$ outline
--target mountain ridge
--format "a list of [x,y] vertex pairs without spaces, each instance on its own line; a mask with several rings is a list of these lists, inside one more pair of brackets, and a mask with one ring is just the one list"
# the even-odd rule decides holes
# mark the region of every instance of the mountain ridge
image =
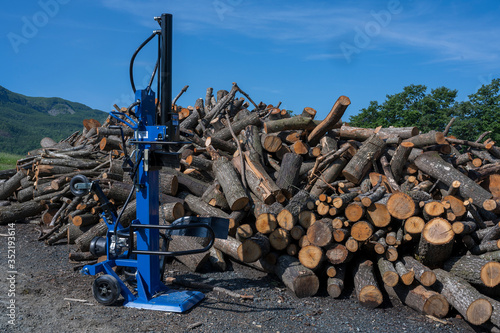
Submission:
[[108,114],[105,112],[91,108],[81,103],[69,101],[58,97],[33,97],[13,92],[0,85],[0,152],[4,152],[18,154],[26,154],[28,151],[39,148],[42,137],[49,137],[57,141],[62,139],[74,132],[82,129],[82,122],[84,119],[93,118],[101,122],[105,120]]

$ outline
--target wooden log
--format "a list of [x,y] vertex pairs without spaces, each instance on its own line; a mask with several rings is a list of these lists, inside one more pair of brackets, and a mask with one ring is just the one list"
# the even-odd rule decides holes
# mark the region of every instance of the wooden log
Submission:
[[366,208],[366,216],[369,222],[378,228],[382,228],[388,226],[391,222],[391,216],[388,210],[386,205],[382,203],[375,202]]
[[281,228],[276,228],[269,236],[269,240],[272,247],[273,248],[279,251],[282,250],[286,249],[287,247],[291,242],[291,238],[289,230],[288,230]]
[[394,264],[396,270],[399,275],[401,280],[404,284],[408,286],[412,284],[414,280],[415,274],[416,273],[412,270],[408,270],[405,266],[403,262],[399,260],[397,260]]
[[185,189],[189,190],[193,194],[197,196],[201,197],[207,188],[210,184],[190,176],[184,174],[174,169],[166,167],[163,167],[160,173],[160,180],[164,174],[171,174],[177,176],[177,179],[180,190],[185,191]]
[[103,220],[95,225],[75,240],[75,244],[81,252],[88,252],[90,247],[90,243],[95,237],[104,236],[105,236],[108,229],[106,224]]
[[[251,113],[250,115],[238,121],[232,122],[231,126],[234,132],[234,133],[238,133],[242,131],[245,127],[249,125],[253,125],[260,126],[262,122],[258,114],[256,113]],[[218,131],[211,136],[216,139],[225,140],[229,140],[233,137],[229,128],[225,128],[219,131]]]
[[358,221],[351,226],[351,236],[356,240],[360,242],[363,242],[367,240],[371,237],[374,232],[374,228],[372,224],[368,222],[364,221]]
[[215,207],[209,205],[204,202],[199,198],[186,192],[180,192],[179,197],[185,201],[185,204],[189,210],[203,217],[218,217],[229,218],[229,214],[228,214],[221,210]]
[[449,308],[449,304],[445,297],[434,291],[427,289],[423,286],[419,285],[407,286],[402,284],[392,287],[386,285],[385,289],[389,295],[393,298],[399,299],[402,303],[421,313],[438,318],[443,318],[448,314]]
[[455,234],[462,235],[470,234],[476,230],[477,226],[476,222],[472,221],[458,221],[460,222],[455,222],[452,224],[452,228]]
[[454,232],[453,231],[451,225],[447,220],[438,217],[431,220],[427,223],[422,232],[422,234],[418,248],[418,253],[420,260],[423,264],[432,268],[439,266],[450,257],[453,249]]
[[383,297],[382,293],[379,288],[374,274],[373,263],[371,260],[357,261],[353,268],[354,282],[354,287],[358,301],[363,306],[371,308],[375,308],[381,305],[383,301]]
[[339,298],[342,293],[344,289],[344,283],[346,272],[346,265],[337,265],[336,268],[336,273],[334,277],[329,277],[327,281],[327,291],[330,296],[334,298]]
[[384,258],[383,256],[379,256],[378,261],[377,259],[377,264],[380,274],[385,285],[392,287],[393,287],[397,285],[399,281],[399,275],[395,268],[393,263]]
[[306,210],[299,213],[299,217],[298,222],[304,229],[308,229],[312,224],[316,222],[316,215],[311,211]]
[[412,142],[402,142],[398,147],[395,152],[392,158],[391,157],[390,165],[392,173],[396,181],[400,181],[403,175],[404,166],[408,160],[409,155],[414,145]]
[[307,202],[311,199],[310,195],[305,191],[301,190],[296,193],[282,211],[278,214],[277,218],[279,225],[283,228],[287,230],[292,230],[293,226],[297,224],[300,212],[306,209]]
[[71,218],[71,221],[75,226],[82,227],[88,226],[96,224],[99,220],[99,216],[97,215],[86,213],[87,214],[78,215]]
[[274,153],[278,151],[282,146],[282,141],[280,137],[274,134],[263,134],[261,137],[261,144],[262,148],[271,153]]
[[296,154],[290,153],[285,154],[281,163],[281,167],[276,180],[276,184],[283,192],[288,199],[292,197],[294,187],[298,185],[298,181],[299,177],[300,167],[303,161],[302,156]]
[[359,184],[365,175],[372,165],[372,161],[377,159],[385,146],[385,142],[375,135],[374,135],[365,141],[361,147],[345,167],[342,173],[344,177],[355,184]]
[[19,171],[7,180],[6,182],[0,183],[0,200],[4,200],[11,196],[21,185],[21,180],[27,176],[23,170],[19,170]]
[[[197,237],[177,236],[171,236],[171,239],[169,243],[168,251],[184,251],[196,249],[201,249],[200,241]],[[180,256],[178,256],[175,258],[185,265],[190,271],[195,272],[200,270],[209,259],[210,254],[209,251],[195,254]]]
[[444,214],[445,210],[443,205],[441,202],[437,201],[432,201],[425,203],[425,204],[422,210],[422,214],[425,219],[428,220],[438,217]]
[[258,232],[264,234],[268,234],[274,231],[278,226],[276,215],[271,213],[265,213],[258,215],[256,218],[255,227]]
[[271,248],[270,239],[261,234],[257,234],[253,236],[244,240],[238,248],[238,254],[239,260],[246,263],[250,263],[255,262],[263,257],[270,252]]
[[244,171],[242,166],[240,157],[232,158],[232,163],[236,170],[241,174],[244,172],[245,178],[249,189],[257,198],[265,204],[269,205],[275,202],[276,198],[271,191],[266,185],[263,181],[263,178],[256,174],[257,170],[250,167],[249,164],[244,161],[245,167]]
[[328,168],[322,172],[321,176],[317,180],[312,187],[310,191],[311,196],[317,197],[321,194],[326,190],[327,186],[326,184],[330,183],[336,180],[348,162],[347,158],[340,156],[338,159],[334,160]]
[[353,252],[349,251],[343,244],[338,243],[334,243],[334,244],[326,248],[326,257],[330,263],[336,265],[340,264],[347,263],[354,257]]
[[290,230],[290,234],[291,238],[298,241],[299,240],[306,234],[306,230],[301,226],[300,225],[296,225]]
[[371,193],[367,195],[365,195],[361,198],[361,202],[365,207],[369,207],[369,206],[383,198],[386,192],[385,186],[381,186]]
[[270,273],[274,273],[274,265],[270,265],[267,261],[262,259],[252,263],[244,263],[239,260],[238,250],[241,246],[241,242],[230,236],[228,236],[227,239],[216,239],[214,243],[214,247],[233,259],[244,264],[248,266],[264,272]]
[[267,134],[280,132],[288,130],[312,130],[321,122],[315,121],[308,117],[295,116],[293,117],[284,119],[274,120],[268,121],[264,123],[264,132]]
[[243,209],[248,203],[249,199],[246,194],[237,175],[235,170],[231,164],[225,159],[222,158],[215,161],[213,165],[213,170],[219,183],[220,183],[223,190],[226,198],[228,202],[230,209],[234,211]]
[[319,288],[319,279],[314,273],[314,272],[301,265],[298,259],[287,255],[282,255],[278,259],[275,273],[291,291],[299,298],[308,297],[315,295]]
[[414,202],[410,196],[402,192],[392,193],[387,202],[387,208],[389,212],[394,218],[402,220],[409,218],[414,215],[415,215],[415,211],[416,207]]
[[184,216],[185,214],[184,206],[181,203],[177,202],[174,202],[170,203],[166,203],[161,205],[159,209],[159,216],[160,220],[164,220],[167,222],[172,222]]
[[451,305],[469,322],[475,325],[481,325],[490,319],[493,311],[491,303],[468,283],[464,280],[449,273],[441,269],[434,269],[437,279],[434,289],[442,294]]
[[328,245],[333,241],[333,237],[332,232],[333,232],[333,228],[331,224],[331,219],[325,218],[317,221],[308,228],[306,233],[310,243],[319,247],[324,247]]
[[446,185],[451,186],[454,181],[460,181],[461,185],[459,190],[460,194],[463,198],[472,198],[474,205],[481,208],[485,200],[490,199],[492,195],[468,177],[456,169],[450,164],[444,161],[437,152],[426,152],[418,157],[415,161],[416,166],[422,171],[434,178],[437,179]]
[[254,125],[250,125],[245,128],[243,145],[248,153],[251,160],[258,161],[264,166],[264,154],[263,149],[260,138],[260,132],[258,127]]
[[500,262],[491,261],[472,255],[464,255],[466,256],[453,257],[447,260],[443,265],[443,269],[454,275],[458,276],[472,284],[488,287],[494,287],[500,284]]
[[427,132],[429,133],[424,133],[417,135],[405,140],[405,141],[402,142],[410,142],[414,144],[414,147],[422,147],[439,144],[446,144],[447,142],[442,132],[432,131]]
[[442,201],[449,202],[451,211],[455,215],[457,219],[461,219],[467,212],[467,210],[463,202],[463,201],[452,195],[447,195],[442,198]]
[[0,206],[0,225],[3,225],[16,222],[39,214],[45,210],[45,203],[42,201],[29,201],[22,203],[14,203],[8,206]]
[[324,253],[321,247],[310,244],[301,248],[298,254],[298,258],[301,264],[305,267],[314,270],[318,269],[325,259]]
[[237,147],[230,141],[227,141],[230,139],[221,139],[211,136],[213,137],[208,137],[205,142],[205,147],[212,146],[216,149],[219,149],[228,153],[232,155],[233,154],[237,151]]
[[346,218],[351,222],[356,222],[360,220],[364,217],[366,209],[360,202],[351,202],[345,209],[344,213]]
[[327,116],[317,127],[312,130],[307,139],[310,145],[316,145],[326,132],[333,128],[340,120],[345,111],[350,104],[351,103],[349,98],[345,96],[340,96],[335,103]]
[[434,272],[424,265],[412,257],[408,256],[402,257],[402,261],[407,269],[411,270],[415,273],[415,277],[422,285],[427,287],[431,286],[435,283],[436,279]]

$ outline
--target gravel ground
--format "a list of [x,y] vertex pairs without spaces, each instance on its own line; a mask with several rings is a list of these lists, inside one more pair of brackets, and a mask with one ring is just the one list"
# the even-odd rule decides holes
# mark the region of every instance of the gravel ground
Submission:
[[[348,285],[345,298],[333,299],[324,294],[310,298],[298,299],[287,290],[281,282],[266,274],[236,263],[226,272],[189,273],[181,263],[173,262],[167,267],[168,275],[194,281],[207,283],[239,293],[253,296],[254,300],[241,300],[213,291],[205,291],[206,299],[185,314],[132,309],[121,306],[103,306],[96,302],[92,295],[91,287],[94,277],[80,275],[67,260],[71,247],[65,244],[49,247],[36,240],[38,235],[36,224],[15,224],[15,271],[15,296],[9,293],[9,288],[13,290],[9,281],[8,252],[7,226],[0,226],[0,303],[1,307],[0,332],[218,332],[390,332],[481,332],[470,326],[454,312],[443,322],[434,321],[403,305],[386,300],[381,307],[373,310],[361,307],[354,298]],[[10,323],[8,305],[15,299],[15,320]],[[86,302],[71,301],[64,298],[80,299]]]

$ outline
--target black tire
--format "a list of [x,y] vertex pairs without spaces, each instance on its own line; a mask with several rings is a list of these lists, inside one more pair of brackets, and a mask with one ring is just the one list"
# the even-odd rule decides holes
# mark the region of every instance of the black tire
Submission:
[[104,305],[111,305],[117,301],[120,295],[121,288],[119,283],[117,279],[110,275],[102,275],[94,280],[93,287],[93,294],[95,299],[100,303]]
[[90,189],[77,189],[74,185],[81,183],[87,184],[91,182],[83,175],[76,175],[71,179],[70,184],[70,190],[72,194],[78,197],[80,197],[90,193]]

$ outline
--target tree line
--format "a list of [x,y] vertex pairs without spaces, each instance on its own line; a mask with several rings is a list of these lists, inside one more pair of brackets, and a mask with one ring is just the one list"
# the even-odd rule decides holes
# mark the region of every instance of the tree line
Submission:
[[392,126],[397,127],[408,127],[415,126],[419,128],[421,132],[427,132],[431,130],[443,131],[452,118],[456,118],[448,134],[461,139],[476,141],[477,137],[486,131],[490,131],[489,137],[496,142],[500,142],[500,77],[492,80],[490,84],[482,85],[477,92],[468,96],[468,100],[457,102],[457,91],[444,87],[440,87],[427,92],[426,85],[411,85],[404,87],[402,92],[386,96],[386,100],[381,104],[376,101],[371,101],[369,106],[360,110],[359,114],[349,117],[350,126],[367,128],[386,127]]

